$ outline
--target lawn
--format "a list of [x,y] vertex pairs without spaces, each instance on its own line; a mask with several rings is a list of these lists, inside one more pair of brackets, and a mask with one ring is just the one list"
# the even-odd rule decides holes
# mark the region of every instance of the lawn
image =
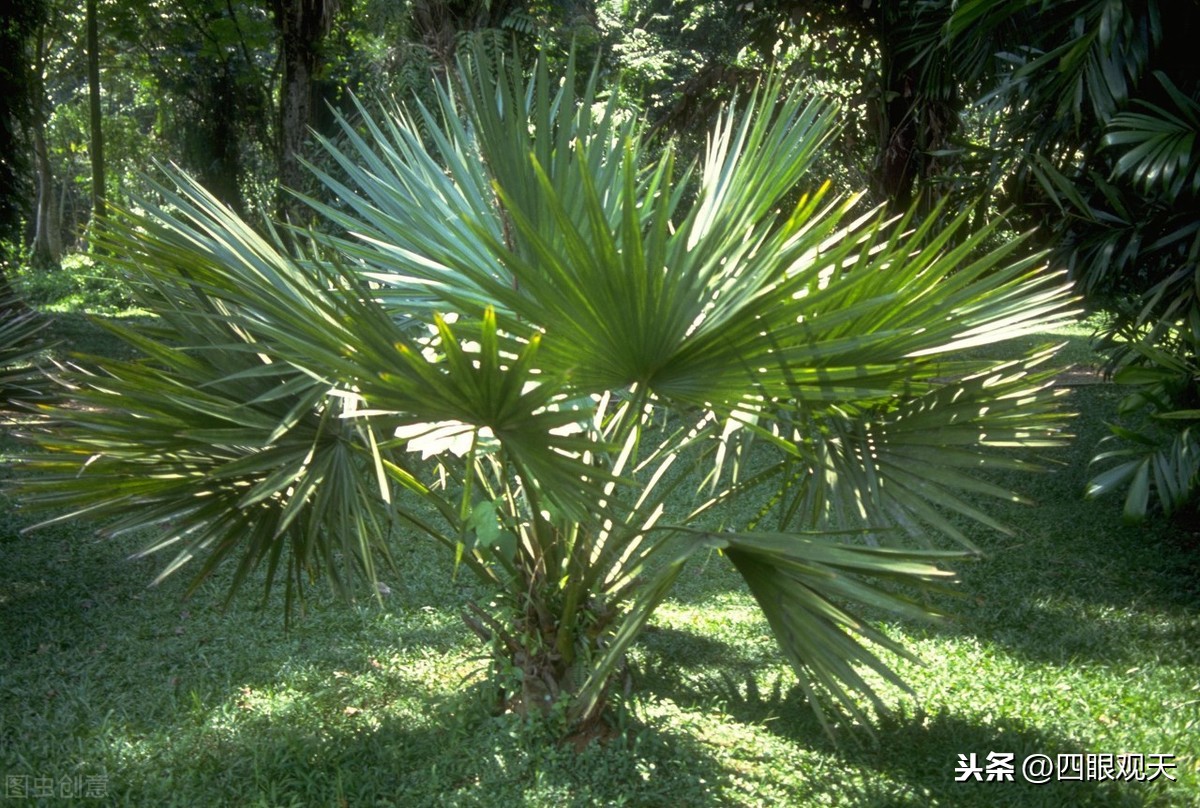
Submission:
[[[22,535],[31,520],[0,497],[0,773],[13,804],[76,800],[107,805],[423,805],[1200,806],[1200,531],[1176,525],[1122,526],[1119,500],[1082,502],[1088,457],[1119,394],[1107,384],[1074,386],[1078,439],[1052,474],[1011,481],[1038,499],[1038,507],[992,506],[1015,535],[971,534],[987,556],[961,567],[959,593],[940,604],[954,616],[941,624],[889,623],[888,632],[918,653],[924,664],[896,663],[915,694],[880,688],[888,707],[871,728],[841,724],[834,740],[824,735],[782,661],[750,596],[722,557],[691,567],[635,650],[635,697],[613,739],[578,750],[517,717],[493,714],[479,675],[486,661],[458,617],[459,607],[480,594],[430,546],[400,543],[401,578],[385,578],[390,595],[347,606],[319,593],[286,631],[278,594],[263,600],[249,587],[222,610],[223,578],[184,601],[185,578],[147,588],[164,559],[129,560],[146,537],[95,540],[92,525],[80,522]],[[56,333],[68,343],[115,351],[81,320],[61,319]],[[10,416],[0,428],[1,477],[21,452]],[[1089,362],[1083,326],[1041,337],[1068,340],[1071,361]],[[1046,754],[1060,773],[1036,785],[1024,761]],[[1114,778],[1104,767],[1133,764],[1143,755],[1148,780]],[[1012,753],[1013,777],[1004,776],[992,753]],[[959,783],[973,758],[982,778]]]

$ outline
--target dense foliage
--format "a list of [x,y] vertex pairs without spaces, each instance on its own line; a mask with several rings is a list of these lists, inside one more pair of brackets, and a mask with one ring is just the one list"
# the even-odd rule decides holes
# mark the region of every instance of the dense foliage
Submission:
[[1088,488],[1093,495],[1128,487],[1126,517],[1144,518],[1152,490],[1169,513],[1200,492],[1200,470],[1193,445],[1200,380],[1196,374],[1195,323],[1200,314],[1200,74],[1193,52],[1200,16],[1196,2],[1093,0],[1048,3],[1031,0],[929,2],[867,4],[861,14],[843,13],[844,23],[872,32],[880,46],[878,88],[885,100],[876,141],[876,187],[901,205],[914,198],[928,206],[940,198],[955,206],[972,206],[979,222],[1010,206],[1017,220],[1039,228],[1039,244],[1050,249],[1051,264],[1067,268],[1091,307],[1108,315],[1099,337],[1117,381],[1134,387],[1122,412],[1144,411],[1152,425],[1114,425],[1114,437],[1130,445],[1096,457],[1101,464],[1114,456],[1126,458],[1119,466],[1103,469]]

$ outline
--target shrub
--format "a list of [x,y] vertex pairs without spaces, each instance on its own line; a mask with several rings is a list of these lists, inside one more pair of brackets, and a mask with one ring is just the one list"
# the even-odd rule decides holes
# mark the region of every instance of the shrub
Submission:
[[134,304],[134,297],[126,276],[121,269],[118,262],[86,253],[74,253],[63,258],[59,269],[22,268],[17,277],[17,284],[23,298],[32,305],[49,309],[68,311],[116,312],[126,310]]
[[157,188],[167,204],[115,216],[104,248],[125,257],[139,302],[162,318],[151,330],[114,329],[147,355],[141,362],[98,360],[99,371],[67,377],[81,406],[53,410],[38,437],[42,450],[20,490],[25,500],[116,520],[109,530],[149,529],[159,536],[147,551],[176,549],[164,575],[200,558],[199,582],[222,561],[237,559],[235,586],[260,564],[294,596],[319,574],[338,587],[390,560],[394,541],[431,539],[492,592],[463,618],[490,645],[507,708],[554,713],[580,731],[596,725],[622,676],[626,651],[687,564],[717,552],[741,573],[820,716],[824,693],[854,712],[872,692],[865,669],[901,685],[877,651],[906,652],[861,616],[863,609],[930,616],[913,589],[936,587],[953,576],[941,565],[963,554],[931,546],[938,532],[971,547],[955,516],[1000,527],[971,501],[975,495],[1020,497],[976,475],[981,468],[1030,468],[1007,450],[1059,445],[1062,420],[1047,349],[1006,363],[970,359],[961,349],[1005,339],[1066,316],[1070,290],[1033,257],[1014,260],[1019,240],[969,260],[988,232],[962,236],[962,217],[945,227],[848,215],[854,201],[828,201],[819,187],[788,211],[777,205],[807,173],[833,129],[833,110],[771,82],[721,118],[699,167],[679,171],[670,148],[649,160],[641,124],[595,103],[595,78],[577,95],[573,66],[560,83],[540,64],[531,77],[478,54],[457,73],[458,95],[442,92],[438,105],[345,124],[346,147],[330,151],[354,186],[318,174],[343,203],[337,208],[311,203],[345,235],[300,234],[303,258],[262,237],[184,175]]

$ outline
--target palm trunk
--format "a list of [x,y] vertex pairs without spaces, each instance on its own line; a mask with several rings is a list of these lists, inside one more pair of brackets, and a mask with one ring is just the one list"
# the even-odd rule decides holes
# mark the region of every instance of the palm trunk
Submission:
[[920,98],[917,93],[917,82],[911,69],[907,69],[895,53],[892,30],[898,20],[893,19],[896,12],[885,6],[878,11],[876,30],[880,51],[879,119],[876,128],[878,139],[876,165],[873,179],[874,191],[899,210],[906,210],[911,203],[913,188],[918,172],[918,126]]
[[884,4],[877,13],[876,34],[880,50],[880,70],[878,140],[873,190],[884,198],[898,211],[907,210],[916,200],[923,212],[932,211],[941,192],[930,180],[947,169],[935,155],[945,149],[958,126],[958,114],[961,104],[956,87],[950,85],[934,88],[922,84],[919,68],[910,54],[897,50],[894,28],[910,21],[899,18],[913,11]]

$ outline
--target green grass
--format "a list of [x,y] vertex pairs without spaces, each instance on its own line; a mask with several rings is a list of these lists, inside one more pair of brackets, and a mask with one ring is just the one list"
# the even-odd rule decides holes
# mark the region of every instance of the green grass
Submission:
[[[278,595],[262,606],[249,588],[222,612],[220,577],[184,602],[184,578],[146,588],[163,559],[129,560],[139,537],[97,541],[85,522],[21,535],[29,520],[0,499],[0,772],[7,786],[68,777],[105,795],[82,803],[130,805],[419,805],[1170,806],[1200,806],[1200,533],[1177,525],[1122,526],[1119,500],[1082,502],[1088,456],[1119,393],[1102,384],[1075,388],[1079,438],[1054,474],[1011,481],[1038,498],[1038,507],[992,506],[1016,531],[1012,538],[974,532],[987,557],[961,567],[960,594],[940,604],[955,615],[941,625],[891,624],[888,631],[915,650],[925,664],[896,663],[916,695],[881,688],[888,708],[868,730],[840,725],[836,744],[824,736],[778,655],[754,603],[721,557],[691,567],[636,649],[636,696],[615,739],[577,751],[513,716],[494,716],[478,675],[481,650],[456,617],[459,606],[479,594],[430,547],[400,544],[403,578],[386,580],[392,595],[346,607],[317,591],[303,616],[285,632]],[[1177,782],[1024,782],[1018,767],[1014,782],[955,783],[959,754],[1065,754],[1173,753]],[[60,320],[57,334],[69,343],[106,350],[88,323]],[[1061,333],[1077,361],[1088,361],[1085,326]],[[9,426],[0,440],[0,457],[20,456]]]

